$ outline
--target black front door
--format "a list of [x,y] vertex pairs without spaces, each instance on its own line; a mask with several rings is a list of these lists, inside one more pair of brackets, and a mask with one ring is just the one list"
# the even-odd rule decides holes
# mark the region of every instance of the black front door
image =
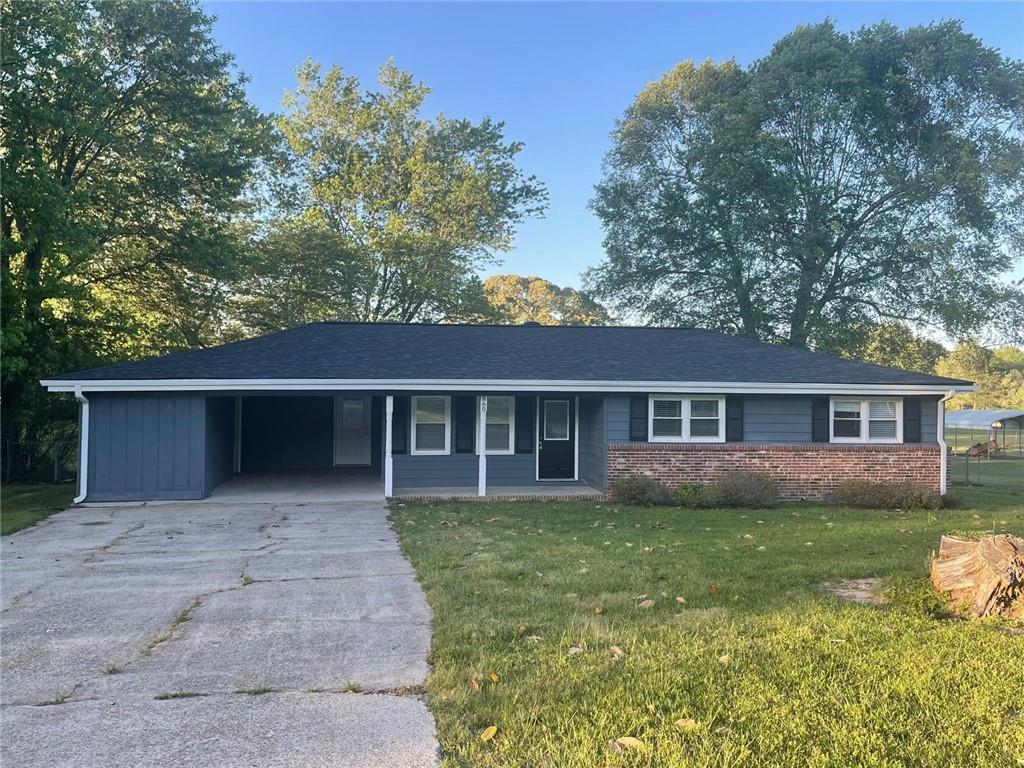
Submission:
[[574,479],[576,472],[576,439],[575,402],[574,398],[542,397],[539,400],[538,477],[543,480],[560,479]]

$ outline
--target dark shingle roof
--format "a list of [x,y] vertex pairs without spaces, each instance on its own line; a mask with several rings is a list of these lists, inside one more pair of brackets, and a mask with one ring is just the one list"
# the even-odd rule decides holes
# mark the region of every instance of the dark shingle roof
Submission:
[[63,374],[55,379],[84,381],[176,379],[459,379],[799,383],[955,385],[969,382],[895,369],[756,341],[706,330],[665,328],[510,326],[343,323],[330,322],[311,324],[222,346]]

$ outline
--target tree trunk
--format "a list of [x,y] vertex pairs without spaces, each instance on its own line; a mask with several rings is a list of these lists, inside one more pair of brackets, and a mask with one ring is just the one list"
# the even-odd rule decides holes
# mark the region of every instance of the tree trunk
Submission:
[[967,606],[968,612],[974,617],[997,616],[1008,618],[1024,618],[1024,539],[1008,535],[996,535],[977,540],[966,540],[942,535],[938,555],[931,560],[931,580],[936,589],[948,594],[954,603]]

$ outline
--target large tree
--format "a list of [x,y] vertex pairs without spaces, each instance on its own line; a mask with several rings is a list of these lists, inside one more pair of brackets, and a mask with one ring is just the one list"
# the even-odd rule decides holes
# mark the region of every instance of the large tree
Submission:
[[940,328],[956,338],[985,326],[1001,308],[1019,301],[1019,288],[999,280],[1020,255],[1024,229],[1024,68],[949,22],[901,31],[887,22],[844,35],[829,22],[799,28],[779,41],[767,57],[751,65],[683,62],[643,90],[620,122],[592,205],[605,229],[606,260],[587,276],[592,291],[621,311],[649,321],[701,325],[800,347],[848,348],[865,342],[850,330],[867,331],[880,321],[897,320]]
[[212,20],[191,0],[143,2],[3,2],[0,171],[3,177],[2,230],[3,346],[3,440],[45,442],[66,433],[73,411],[68,402],[45,397],[36,380],[67,369],[202,343],[223,280],[232,277],[238,255],[232,221],[240,209],[240,196],[267,141],[269,127],[246,101],[241,83],[232,73],[231,58],[212,41]]
[[518,324],[532,322],[548,325],[606,325],[612,320],[606,309],[584,292],[568,287],[562,287],[538,277],[505,274],[488,277],[483,283],[483,289],[486,300],[494,312],[493,321]]
[[335,66],[323,73],[319,64],[308,62],[298,70],[298,88],[286,96],[279,126],[288,146],[280,214],[257,245],[261,267],[240,288],[239,313],[250,327],[329,318],[370,321],[433,321],[469,316],[482,309],[481,286],[475,272],[510,247],[517,223],[542,211],[547,197],[544,188],[515,165],[522,145],[504,140],[503,125],[486,119],[477,123],[440,116],[430,120],[420,114],[429,90],[389,63],[379,71],[379,91],[363,91],[358,80]]

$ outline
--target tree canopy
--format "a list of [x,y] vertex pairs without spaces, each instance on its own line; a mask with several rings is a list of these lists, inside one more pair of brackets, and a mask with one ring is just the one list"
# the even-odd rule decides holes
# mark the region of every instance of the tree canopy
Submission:
[[484,296],[495,313],[497,322],[520,324],[534,322],[546,325],[604,325],[612,321],[606,309],[585,293],[569,287],[561,287],[539,277],[504,274],[488,277],[483,283]]
[[243,209],[241,195],[268,140],[267,124],[246,100],[241,82],[232,73],[231,58],[211,40],[211,19],[193,2],[3,2],[0,171],[4,181],[2,217],[3,365],[3,436],[8,441],[50,439],[67,404],[44,396],[36,379],[60,370],[204,343],[207,298],[237,267],[234,219]]
[[287,143],[285,194],[279,198],[280,213],[259,245],[260,269],[241,288],[240,312],[253,327],[329,318],[371,321],[452,320],[478,313],[484,305],[477,270],[494,261],[495,253],[509,249],[518,222],[543,212],[546,201],[545,187],[515,165],[522,145],[504,140],[504,125],[485,119],[477,123],[441,116],[431,120],[420,115],[429,90],[389,62],[379,71],[379,91],[362,91],[359,81],[335,65],[323,73],[319,64],[309,61],[298,72],[297,89],[287,95],[279,127]]
[[[902,31],[887,22],[844,35],[827,22],[798,29],[780,40],[767,57],[745,69],[734,63],[681,63],[642,91],[619,123],[592,206],[605,228],[606,259],[587,276],[590,290],[617,310],[643,321],[704,326],[791,345],[842,350],[862,345],[874,324],[894,319],[937,328],[956,338],[976,332],[1007,311],[1020,312],[1020,289],[999,279],[1020,255],[1024,232],[1024,69],[950,22]],[[1004,326],[1020,333],[1024,323],[1011,321]]]

